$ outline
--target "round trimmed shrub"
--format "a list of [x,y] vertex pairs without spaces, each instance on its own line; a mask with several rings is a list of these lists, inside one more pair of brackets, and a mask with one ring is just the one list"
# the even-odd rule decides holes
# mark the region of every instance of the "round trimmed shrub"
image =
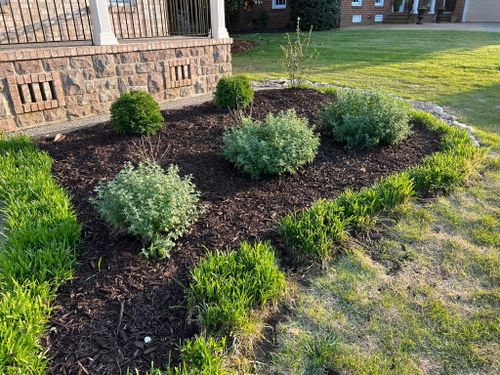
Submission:
[[138,91],[133,91],[124,94],[113,103],[111,107],[111,118],[113,128],[119,133],[124,134],[153,135],[158,133],[164,125],[164,119],[160,112],[160,106],[149,93]]
[[328,30],[340,27],[341,5],[340,0],[292,0],[290,4],[291,12],[291,18],[295,20],[300,17],[300,25],[303,30],[309,30],[312,26],[314,31]]
[[347,143],[347,147],[371,148],[378,145],[385,145],[394,144],[406,138],[410,132],[409,115],[412,107],[407,103],[394,97],[377,93],[346,90],[340,93],[338,100],[333,103],[322,113],[323,127],[333,135],[336,140]]
[[231,77],[224,77],[220,79],[217,85],[215,95],[215,103],[218,108],[243,109],[247,107],[252,102],[254,95],[254,91],[248,78],[244,76],[235,76]]
[[199,213],[197,206],[200,195],[190,177],[181,178],[175,165],[170,166],[166,172],[157,164],[153,162],[146,162],[134,167],[131,163],[127,163],[117,176],[111,181],[99,184],[96,188],[96,197],[91,200],[97,210],[104,220],[115,228],[138,236],[151,243],[149,249],[143,251],[144,255],[162,258],[168,257],[170,251],[175,245],[175,241],[188,231],[189,227],[197,220]]
[[313,161],[316,155],[320,142],[319,138],[309,126],[307,119],[298,117],[293,109],[275,116],[269,113],[264,123],[248,118],[243,118],[241,127],[228,130],[224,135],[224,156],[237,167],[254,178],[258,178],[264,175],[279,175],[285,173],[294,173],[302,166]]

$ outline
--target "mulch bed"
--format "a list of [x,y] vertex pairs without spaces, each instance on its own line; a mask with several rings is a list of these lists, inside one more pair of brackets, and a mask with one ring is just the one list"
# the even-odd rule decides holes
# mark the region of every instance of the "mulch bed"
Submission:
[[[416,164],[426,155],[439,149],[437,138],[419,127],[401,144],[368,151],[348,150],[325,135],[315,162],[293,176],[271,177],[255,181],[235,170],[221,155],[223,130],[235,124],[227,111],[217,110],[211,103],[185,109],[165,112],[167,122],[161,134],[162,141],[169,150],[167,163],[178,163],[182,174],[192,174],[207,209],[188,235],[179,241],[170,259],[161,262],[147,261],[139,255],[142,245],[139,240],[129,235],[113,233],[99,217],[89,201],[96,184],[117,174],[128,159],[133,137],[115,134],[107,124],[69,134],[63,142],[40,141],[41,148],[47,150],[54,159],[53,171],[58,181],[70,194],[82,226],[82,243],[78,250],[80,264],[74,279],[59,290],[51,321],[54,328],[46,338],[44,344],[51,359],[49,366],[49,374],[121,374],[127,367],[145,370],[152,364],[165,365],[172,350],[175,362],[175,349],[182,339],[193,336],[198,328],[187,320],[184,285],[189,284],[189,271],[205,253],[207,248],[237,247],[241,240],[266,239],[276,240],[273,230],[281,217],[294,208],[304,208],[320,198],[330,198],[349,187],[359,188],[373,184],[377,179]],[[313,123],[317,122],[320,110],[331,98],[311,90],[269,90],[256,93],[252,116],[262,119],[267,113],[292,108]],[[144,336],[152,336],[152,343],[144,345]]]
[[257,44],[257,43],[253,41],[245,40],[234,39],[232,44],[231,47],[231,52],[232,54],[236,54],[250,51],[256,48]]

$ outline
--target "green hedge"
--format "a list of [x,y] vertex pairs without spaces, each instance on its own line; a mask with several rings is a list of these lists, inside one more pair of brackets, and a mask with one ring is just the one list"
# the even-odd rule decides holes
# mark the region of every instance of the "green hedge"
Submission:
[[0,134],[0,214],[3,220],[5,238],[0,241],[0,374],[43,374],[46,362],[39,341],[46,328],[50,312],[49,305],[53,293],[60,284],[72,277],[72,271],[76,260],[75,249],[79,236],[80,228],[68,197],[57,185],[51,177],[51,159],[46,153],[37,149],[27,137],[3,138]]
[[337,99],[322,112],[322,125],[337,141],[344,142],[351,148],[370,148],[380,145],[388,145],[398,143],[407,137],[410,133],[409,114],[412,106],[402,100],[391,96],[375,92],[365,92],[354,90],[345,90],[340,92]]
[[341,4],[340,0],[290,0],[291,17],[294,21],[300,16],[300,26],[305,30],[309,30],[312,26],[315,31],[329,30],[337,28],[340,26],[341,9]]

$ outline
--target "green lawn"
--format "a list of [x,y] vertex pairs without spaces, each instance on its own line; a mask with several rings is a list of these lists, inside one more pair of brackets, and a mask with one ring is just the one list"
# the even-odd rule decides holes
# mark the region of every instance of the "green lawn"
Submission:
[[[497,154],[491,154],[485,172],[466,187],[462,187],[449,196],[408,205],[382,227],[384,234],[380,239],[352,244],[327,270],[308,278],[301,277],[286,314],[279,323],[272,351],[259,358],[259,374],[294,374],[496,374],[500,373],[500,199],[500,160]],[[463,121],[479,129],[480,140],[500,152],[500,33],[463,32],[359,30],[314,33],[313,41],[320,54],[317,65],[309,75],[308,79],[352,87],[375,88],[407,97],[441,104],[462,117]],[[283,34],[239,36],[257,41],[259,45],[254,51],[234,56],[234,69],[258,79],[283,77],[279,45],[283,40]]]
[[[339,31],[317,32],[313,34],[313,44],[319,53],[317,64],[310,73],[308,78],[315,81],[334,83],[343,86],[377,88],[406,97],[427,101],[450,107],[467,121],[477,125],[483,129],[498,132],[500,128],[500,33],[494,33],[455,31],[381,30],[360,30],[358,31]],[[284,43],[284,34],[254,34],[235,36],[259,42],[258,47],[251,52],[235,55],[233,61],[235,71],[247,73],[256,79],[262,79],[283,77],[280,44]]]

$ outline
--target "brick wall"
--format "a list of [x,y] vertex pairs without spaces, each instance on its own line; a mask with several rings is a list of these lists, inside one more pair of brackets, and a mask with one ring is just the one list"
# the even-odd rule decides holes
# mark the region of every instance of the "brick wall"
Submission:
[[272,0],[263,0],[261,5],[260,5],[248,10],[242,10],[237,14],[230,17],[229,27],[233,31],[249,31],[282,30],[294,28],[294,22],[291,21],[289,3],[285,9],[272,9]]
[[[375,23],[375,16],[380,14],[384,16],[384,18],[391,13],[391,8],[392,0],[384,0],[383,6],[375,6],[375,0],[363,0],[361,6],[353,6],[351,1],[342,0],[341,5],[341,27],[363,25],[367,25]],[[353,15],[361,15],[361,23],[352,23]]]
[[231,56],[230,51],[231,39],[188,38],[136,43],[130,43],[113,46],[90,46],[47,48],[30,48],[7,51],[0,51],[0,131],[8,131],[106,113],[112,103],[122,93],[132,90],[141,90],[150,92],[158,101],[162,101],[205,93],[214,91],[216,84],[220,77],[231,74]]

